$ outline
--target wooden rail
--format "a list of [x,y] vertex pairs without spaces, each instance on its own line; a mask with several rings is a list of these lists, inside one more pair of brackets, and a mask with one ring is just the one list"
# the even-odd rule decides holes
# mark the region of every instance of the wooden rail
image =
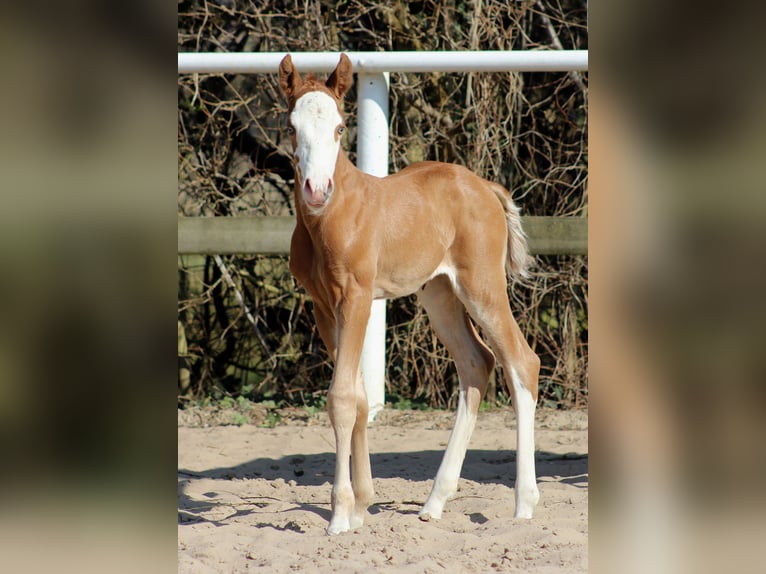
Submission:
[[[178,254],[238,254],[253,253],[277,255],[289,254],[290,240],[295,224],[294,217],[260,216],[241,217],[178,217]],[[522,220],[532,254],[541,255],[587,255],[587,218],[568,217],[524,216]]]

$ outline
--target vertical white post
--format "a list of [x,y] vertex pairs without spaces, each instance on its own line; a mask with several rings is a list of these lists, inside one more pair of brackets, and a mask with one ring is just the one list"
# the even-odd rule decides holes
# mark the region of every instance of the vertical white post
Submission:
[[[368,74],[360,73],[357,78],[358,98],[357,163],[359,169],[371,175],[382,177],[388,175],[389,126],[388,125],[389,111],[388,99],[389,73]],[[368,399],[369,411],[368,422],[372,421],[385,405],[385,340],[386,306],[385,300],[375,300],[372,305],[371,314],[368,324],[361,359],[361,367]]]

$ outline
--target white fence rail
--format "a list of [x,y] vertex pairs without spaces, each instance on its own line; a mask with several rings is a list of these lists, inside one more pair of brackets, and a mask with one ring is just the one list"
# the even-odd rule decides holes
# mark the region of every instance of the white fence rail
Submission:
[[[438,51],[358,52],[346,52],[357,74],[377,74],[387,72],[500,72],[509,71],[532,72],[553,72],[586,71],[588,67],[588,50],[541,50],[537,51],[462,51],[454,52]],[[276,73],[279,63],[286,53],[178,53],[178,73]],[[338,63],[340,52],[291,52],[294,65],[301,72],[327,73],[332,71]]]

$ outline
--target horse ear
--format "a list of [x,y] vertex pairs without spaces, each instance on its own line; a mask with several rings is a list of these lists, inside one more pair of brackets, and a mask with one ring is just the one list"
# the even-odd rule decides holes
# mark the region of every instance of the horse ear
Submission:
[[287,54],[280,63],[279,68],[279,82],[281,90],[288,100],[292,100],[296,91],[300,88],[303,82],[299,74],[293,64],[290,54]]
[[342,98],[351,86],[353,81],[353,77],[352,64],[348,56],[344,53],[342,53],[338,64],[336,68],[327,80],[325,85],[333,92],[338,99]]

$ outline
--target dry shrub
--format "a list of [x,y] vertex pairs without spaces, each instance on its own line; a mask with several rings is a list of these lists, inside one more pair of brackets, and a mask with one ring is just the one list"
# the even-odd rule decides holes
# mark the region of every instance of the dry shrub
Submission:
[[[541,73],[391,74],[390,168],[394,172],[415,161],[426,159],[460,163],[510,189],[525,215],[587,216],[587,73]],[[301,51],[565,49],[587,49],[586,2],[307,2],[253,1],[179,2],[178,51]],[[259,399],[273,397],[305,402],[322,395],[332,374],[310,313],[311,302],[296,289],[283,258],[256,256],[219,257],[179,257],[179,331],[187,346],[179,364],[186,375],[178,395],[184,400],[225,394]],[[283,131],[285,109],[274,75],[179,75],[179,213],[186,215],[285,215],[294,213],[289,143]],[[546,405],[575,406],[587,404],[587,257],[540,257],[531,280],[508,286],[515,316],[542,361],[541,394]],[[388,302],[388,395],[441,407],[453,404],[457,386],[455,370],[412,297]],[[355,88],[347,95],[347,151],[355,159]],[[505,387],[498,386],[495,400],[508,401]]]

